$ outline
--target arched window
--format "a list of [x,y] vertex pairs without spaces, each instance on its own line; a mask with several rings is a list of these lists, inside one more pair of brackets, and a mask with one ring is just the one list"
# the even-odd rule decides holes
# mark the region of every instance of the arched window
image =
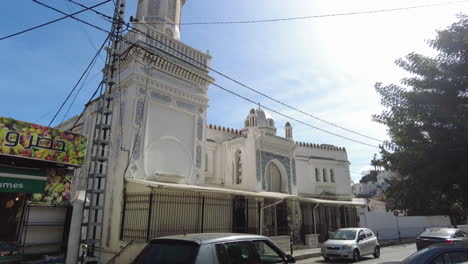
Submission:
[[315,176],[316,182],[320,182],[320,180],[319,169],[317,168],[315,168]]
[[322,174],[323,178],[323,182],[328,182],[327,175],[327,171],[324,167],[323,170],[323,176]]
[[237,150],[235,153],[234,158],[234,180],[236,184],[240,184],[242,181],[242,165],[241,150]]
[[330,180],[331,182],[335,182],[335,176],[334,169],[330,169]]
[[266,170],[266,172],[267,178],[266,176],[267,184],[267,191],[274,192],[281,192],[281,173],[279,169],[275,163],[271,162],[270,162]]

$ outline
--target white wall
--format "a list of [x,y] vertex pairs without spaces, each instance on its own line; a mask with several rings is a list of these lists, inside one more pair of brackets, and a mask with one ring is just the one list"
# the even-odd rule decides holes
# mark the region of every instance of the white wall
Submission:
[[380,240],[390,240],[399,238],[398,231],[400,232],[400,238],[415,238],[421,234],[425,229],[433,227],[450,227],[451,223],[448,216],[400,216],[396,217],[390,212],[366,212],[364,208],[360,210],[360,224],[362,227],[366,227],[374,231]]

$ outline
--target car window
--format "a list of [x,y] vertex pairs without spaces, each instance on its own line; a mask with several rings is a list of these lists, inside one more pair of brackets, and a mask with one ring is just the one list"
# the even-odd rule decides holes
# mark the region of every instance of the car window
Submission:
[[434,260],[429,263],[431,264],[451,264],[450,260],[447,254],[444,254],[437,256]]
[[[238,242],[233,242],[223,244],[225,245],[230,262],[228,263],[237,264],[257,264],[261,263],[259,255],[255,247],[252,242],[248,241],[240,241]],[[226,262],[222,262],[223,264]]]
[[260,256],[261,262],[262,263],[268,264],[279,263],[283,263],[284,261],[283,257],[274,249],[268,244],[264,241],[260,240],[256,241],[251,242],[254,244],[258,254]]
[[229,257],[227,250],[224,244],[216,244],[215,246],[217,258],[218,259],[218,263],[223,264],[230,264]]
[[365,239],[366,237],[364,231],[360,230],[362,231],[359,231],[358,237],[361,239]]
[[465,237],[465,234],[461,231],[460,230],[456,232],[454,236],[455,237]]
[[133,263],[136,264],[164,264],[168,263],[175,264],[187,264],[194,263],[196,257],[198,253],[199,248],[198,244],[188,242],[180,241],[157,241],[157,242],[148,244],[148,245],[140,254]]
[[419,236],[422,237],[451,237],[454,232],[454,229],[444,228],[431,228],[426,230]]
[[468,252],[449,252],[448,255],[452,264],[468,264]]
[[371,230],[365,229],[365,233],[367,237],[372,237],[373,236],[372,232],[369,231]]
[[420,256],[425,254],[429,249],[430,248],[424,248],[424,249],[417,251],[403,260],[401,263],[402,264],[406,264],[410,263],[414,260],[418,258]]

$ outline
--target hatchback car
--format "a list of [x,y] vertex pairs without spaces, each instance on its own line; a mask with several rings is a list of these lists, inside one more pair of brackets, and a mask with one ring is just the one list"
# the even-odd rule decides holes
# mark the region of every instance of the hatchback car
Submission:
[[459,229],[455,228],[431,228],[425,230],[416,240],[416,246],[418,251],[432,244],[445,243],[447,244],[456,243],[468,242],[468,235]]
[[272,242],[271,240],[264,236],[254,235],[223,233],[203,233],[199,234],[193,234],[164,237],[153,239],[148,244],[140,253],[132,263],[133,264],[232,264],[295,263],[295,259],[291,255],[287,255]]
[[336,231],[329,240],[322,244],[321,253],[324,259],[328,260],[331,258],[340,258],[351,259],[354,261],[358,261],[361,256],[372,255],[376,258],[380,258],[380,246],[377,238],[371,230],[366,228],[343,228]]

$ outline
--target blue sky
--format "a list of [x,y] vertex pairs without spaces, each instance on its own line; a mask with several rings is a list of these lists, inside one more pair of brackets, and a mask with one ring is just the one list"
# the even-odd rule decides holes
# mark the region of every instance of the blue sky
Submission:
[[[371,115],[381,111],[380,101],[373,87],[376,82],[395,83],[406,74],[394,65],[394,60],[413,51],[425,54],[432,54],[425,41],[434,37],[435,29],[443,29],[456,20],[455,15],[468,7],[468,2],[453,1],[446,5],[395,12],[257,24],[217,25],[187,25],[181,27],[181,41],[203,51],[209,50],[213,58],[212,67],[250,86],[311,114],[381,140],[387,138],[385,127],[371,121]],[[70,19],[66,19],[51,25],[0,42],[0,115],[31,122],[47,125],[105,38],[106,34]],[[418,5],[444,3],[449,1],[433,0],[357,0],[353,1],[323,0],[241,0],[231,1],[209,0],[187,0],[182,13],[185,22],[269,19],[405,7]],[[19,31],[62,16],[55,12],[28,0],[2,2],[0,37]],[[313,129],[291,121],[294,129],[294,140],[299,141],[330,144],[346,147],[351,166],[353,180],[358,180],[377,149],[351,142]],[[254,106],[212,86],[209,91],[210,103],[207,120],[211,123],[240,129],[249,110]],[[267,106],[324,129],[371,144],[379,143],[336,128],[281,106],[215,74],[211,74],[218,84],[244,95]],[[79,113],[101,79],[100,71],[103,66],[104,54],[97,61],[69,111],[69,103],[64,107],[54,124]],[[79,11],[78,7],[67,1],[42,0],[64,12]],[[110,24],[89,11],[77,16],[109,30]],[[283,129],[286,119],[272,113],[280,135],[284,135]],[[126,16],[135,15],[136,0],[127,0]],[[107,14],[112,14],[112,7],[109,3],[97,9]],[[90,6],[99,1],[81,0],[83,4]]]

